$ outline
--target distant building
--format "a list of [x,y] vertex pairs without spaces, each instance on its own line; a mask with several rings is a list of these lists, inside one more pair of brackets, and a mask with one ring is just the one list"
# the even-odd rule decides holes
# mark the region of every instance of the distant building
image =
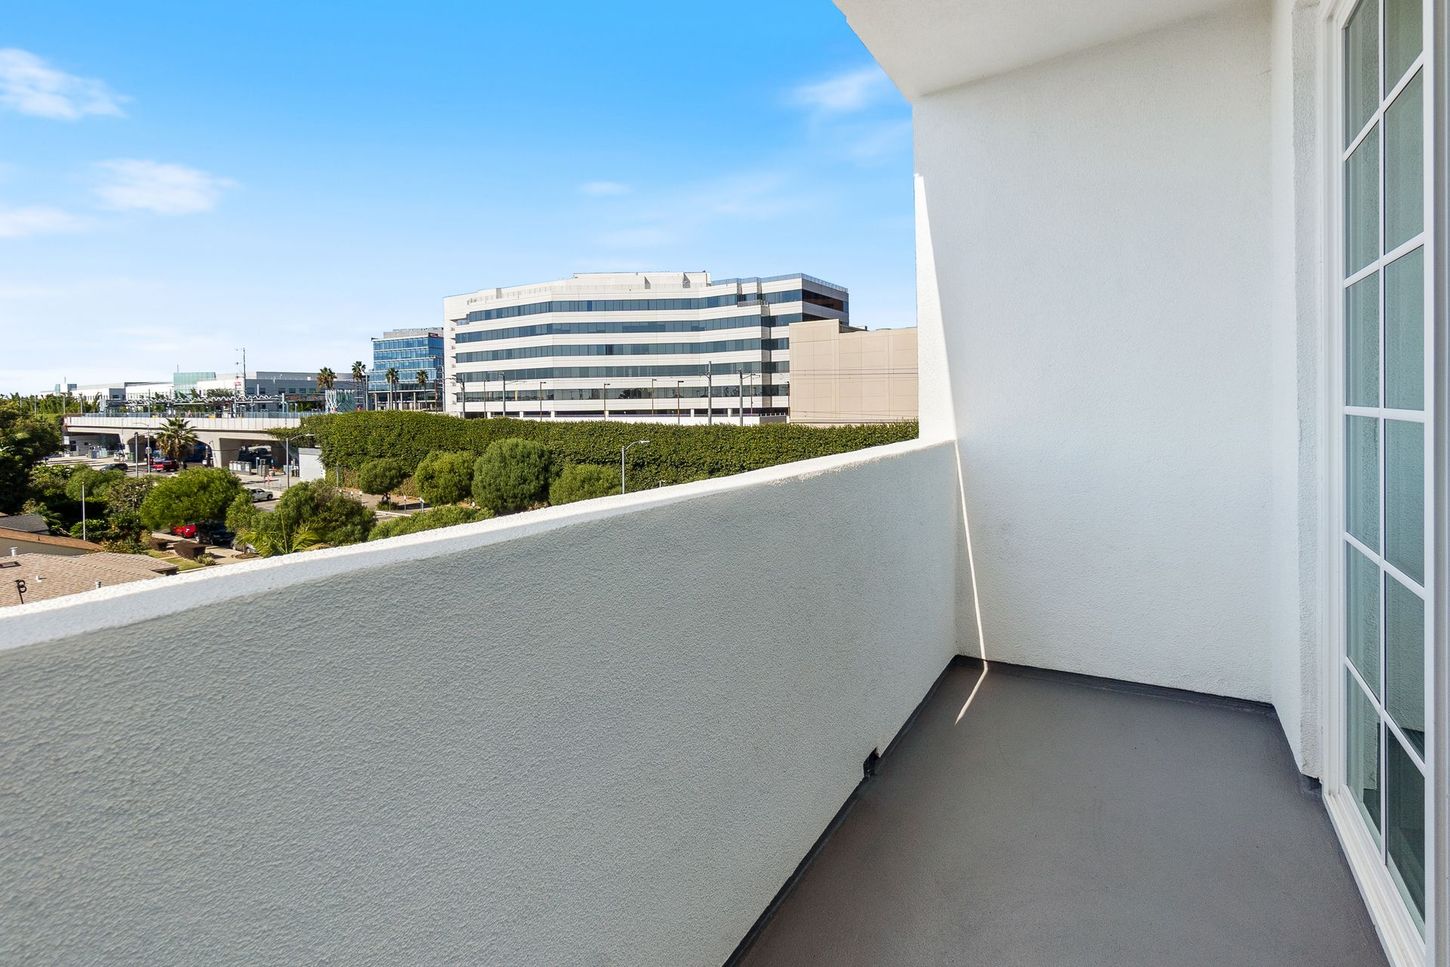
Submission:
[[42,555],[77,556],[104,551],[102,546],[87,541],[63,536],[52,536],[45,532],[31,532],[7,529],[9,518],[0,517],[0,558],[29,553]]
[[203,372],[176,372],[172,374],[173,395],[189,394],[201,380],[214,380],[217,374],[213,371]]
[[470,416],[499,415],[546,418],[691,420],[784,421],[789,407],[790,349],[786,326],[805,320],[848,321],[848,290],[801,273],[762,278],[712,279],[707,272],[578,273],[571,278],[529,285],[485,289],[444,299],[448,412]]
[[793,323],[789,328],[792,356],[790,422],[814,425],[836,425],[909,421],[918,418],[917,329],[909,328],[869,331],[830,321]]
[[[415,328],[388,331],[372,339],[372,367],[368,377],[369,407],[374,408],[437,409],[439,384],[444,374],[444,332],[442,328]],[[396,369],[398,381],[395,387],[386,378],[389,369]],[[427,383],[420,387],[417,378],[420,371],[427,375]]]
[[142,555],[98,552],[74,557],[37,553],[22,553],[0,556],[0,607],[36,602],[118,584],[128,583],[177,573],[177,565]]
[[8,531],[32,534],[49,534],[49,525],[41,515],[36,513],[8,514],[0,513],[0,528]]

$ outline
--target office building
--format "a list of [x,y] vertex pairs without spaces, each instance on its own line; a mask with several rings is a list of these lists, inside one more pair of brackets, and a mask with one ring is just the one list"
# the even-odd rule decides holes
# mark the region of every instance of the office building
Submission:
[[587,273],[556,281],[473,292],[444,299],[448,412],[456,414],[558,418],[761,422],[785,419],[789,408],[790,363],[788,326],[807,319],[849,320],[848,290],[801,273],[761,278],[713,279],[702,272]]
[[[440,328],[415,328],[388,331],[372,339],[372,368],[368,375],[369,408],[437,409],[439,380],[444,371],[444,331]],[[386,377],[389,370],[396,370],[397,383],[390,383]],[[426,374],[426,381],[420,385],[418,378],[420,372]]]
[[917,335],[916,328],[888,329],[869,331],[830,320],[798,322],[789,327],[792,362],[789,422],[823,426],[907,421],[918,419]]

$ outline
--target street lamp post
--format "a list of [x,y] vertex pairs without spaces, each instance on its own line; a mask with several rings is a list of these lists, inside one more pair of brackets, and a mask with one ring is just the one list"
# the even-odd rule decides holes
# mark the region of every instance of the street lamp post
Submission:
[[544,394],[543,389],[544,385],[544,381],[540,380],[538,384],[538,414],[539,418],[543,419],[543,410]]
[[610,386],[610,383],[604,381],[603,386],[602,398],[603,412],[603,419],[607,421],[608,417],[608,390]]
[[677,425],[681,424],[681,389],[683,380],[676,379],[676,403]]
[[641,439],[633,442],[621,447],[621,461],[620,465],[621,479],[621,494],[626,493],[626,455],[628,450],[635,446],[649,444],[649,439]]
[[656,411],[656,378],[650,378],[651,392],[651,413],[653,419]]

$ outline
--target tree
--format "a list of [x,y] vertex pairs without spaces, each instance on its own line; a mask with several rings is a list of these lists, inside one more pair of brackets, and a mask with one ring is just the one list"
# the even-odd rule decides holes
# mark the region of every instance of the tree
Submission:
[[154,530],[167,530],[172,525],[222,519],[232,501],[241,491],[241,485],[237,478],[224,468],[189,468],[156,484],[141,504],[141,518],[147,526]]
[[367,540],[372,541],[444,527],[490,519],[493,515],[488,510],[449,505],[381,522],[374,527]]
[[468,452],[456,452],[438,451],[429,454],[421,461],[413,474],[421,497],[430,504],[441,505],[457,503],[470,497],[476,454]]
[[196,432],[185,418],[174,417],[164,421],[157,435],[157,445],[168,457],[179,462],[184,462],[185,458],[192,454],[199,441]]
[[389,386],[389,408],[393,408],[393,394],[400,382],[400,376],[396,367],[389,367],[385,374],[385,379]]
[[378,458],[366,462],[358,470],[358,485],[363,492],[381,497],[386,501],[390,493],[398,487],[410,474],[410,468],[406,462],[398,458]]
[[428,373],[424,370],[419,369],[415,375],[415,383],[417,387],[417,392],[418,408],[422,410],[422,398],[423,394],[427,389],[429,381]]
[[553,452],[541,444],[521,438],[507,438],[491,443],[475,463],[472,490],[476,503],[496,514],[512,513],[546,502],[554,467]]
[[559,477],[549,487],[549,501],[553,506],[620,493],[620,474],[615,468],[588,464],[574,464],[565,467]]
[[31,470],[60,448],[62,440],[58,422],[55,418],[28,415],[22,405],[8,402],[0,406],[0,511],[11,513],[20,509],[27,497],[27,485]]
[[353,362],[351,369],[351,375],[355,383],[362,393],[364,402],[364,409],[368,409],[368,395],[366,383],[367,368],[361,360]]
[[374,514],[359,501],[342,493],[323,481],[311,481],[288,488],[274,512],[266,512],[234,502],[227,512],[227,521],[242,541],[254,547],[263,556],[292,553],[320,546],[337,546],[365,541],[374,523]]
[[334,389],[336,382],[336,377],[334,371],[329,367],[323,366],[318,372],[316,380],[319,389],[324,391]]
[[106,499],[108,510],[111,514],[122,513],[138,514],[146,496],[156,484],[156,478],[123,476],[120,480],[113,481],[107,488]]

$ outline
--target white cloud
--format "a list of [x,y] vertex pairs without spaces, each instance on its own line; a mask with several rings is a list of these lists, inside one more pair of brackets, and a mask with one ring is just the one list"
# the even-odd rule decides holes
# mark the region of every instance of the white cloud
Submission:
[[31,206],[11,209],[0,209],[0,238],[18,238],[36,235],[61,233],[77,231],[85,227],[86,221],[80,217],[56,208],[40,206]]
[[107,207],[117,210],[141,210],[170,215],[191,214],[209,211],[216,206],[223,192],[236,186],[235,181],[181,165],[131,159],[121,159],[96,163],[96,167],[103,173],[104,179],[94,190]]
[[843,114],[861,111],[877,102],[892,90],[890,81],[876,64],[847,71],[819,81],[798,86],[789,93],[789,103],[822,114]]
[[617,196],[626,194],[631,191],[630,186],[616,181],[598,180],[584,183],[578,189],[584,194],[594,196]]
[[72,75],[51,66],[43,59],[27,51],[16,48],[0,48],[0,107],[31,116],[65,120],[76,120],[86,115],[124,116],[121,105],[126,99],[111,90],[103,81]]
[[878,163],[910,147],[911,142],[912,124],[909,119],[869,125],[856,131],[846,142],[846,152],[851,159],[863,165]]

